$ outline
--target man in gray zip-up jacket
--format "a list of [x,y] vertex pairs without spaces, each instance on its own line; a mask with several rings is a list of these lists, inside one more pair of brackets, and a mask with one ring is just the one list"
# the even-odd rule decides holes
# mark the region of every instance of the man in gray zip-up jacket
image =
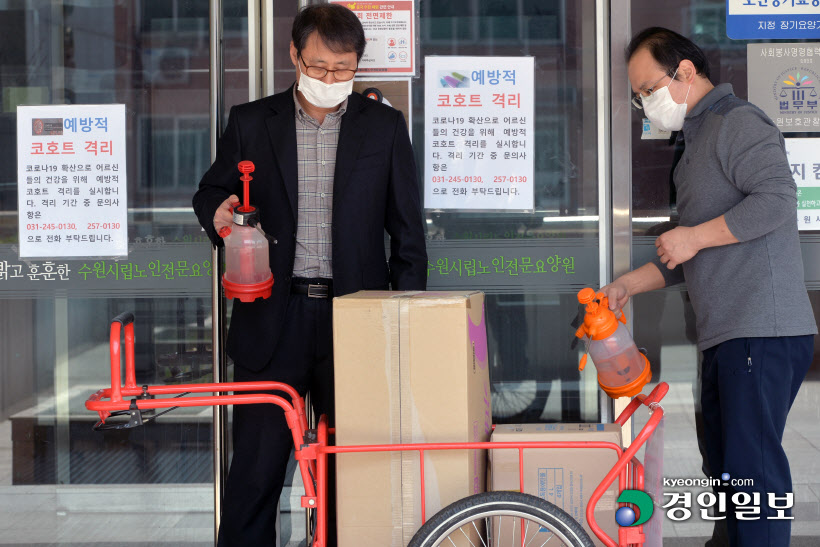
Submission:
[[[793,505],[784,498],[793,491],[789,466],[781,441],[787,415],[812,360],[816,323],[804,284],[802,260],[797,229],[796,191],[780,131],[759,108],[734,96],[730,84],[711,85],[706,57],[694,43],[672,31],[656,27],[635,35],[627,50],[629,81],[636,96],[632,102],[643,109],[650,122],[665,130],[680,131],[686,148],[674,172],[680,225],[657,238],[657,259],[620,277],[604,288],[612,308],[621,308],[632,295],[686,281],[696,318],[699,350],[703,352],[701,379],[704,467],[711,477],[720,479],[723,474],[754,481],[754,486],[716,488],[726,497],[726,526],[731,546],[788,546],[791,520],[777,520],[775,506]],[[731,496],[742,492],[759,495],[760,517],[754,520],[737,520]]]

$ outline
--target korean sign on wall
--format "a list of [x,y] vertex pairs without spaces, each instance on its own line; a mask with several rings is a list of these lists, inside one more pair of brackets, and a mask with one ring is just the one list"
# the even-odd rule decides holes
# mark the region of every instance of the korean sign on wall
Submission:
[[51,105],[47,106],[17,106],[19,258],[72,257],[127,257],[127,216],[125,105]]
[[517,211],[532,210],[534,201],[534,57],[487,57],[431,56],[425,58],[425,170],[424,175],[425,209],[498,210]]
[[727,34],[729,38],[737,40],[754,39],[820,39],[820,0],[727,0]]
[[364,54],[359,63],[358,75],[384,74],[413,76],[416,72],[415,45],[415,6],[413,0],[402,0],[391,2],[363,2],[332,0],[332,2],[345,6],[358,16],[363,26],[367,43]]
[[818,96],[820,96],[820,43],[777,43],[767,44],[747,44],[748,89],[749,101],[763,110],[783,132],[820,132],[820,113],[818,113]]
[[66,296],[89,298],[110,298],[113,293],[118,297],[205,296],[210,294],[212,285],[211,248],[206,237],[198,244],[192,244],[196,239],[189,236],[177,237],[173,240],[148,236],[133,242],[127,259],[90,258],[20,259],[12,245],[0,245],[0,300],[9,299]]
[[788,158],[793,177],[797,186],[798,229],[803,230],[820,230],[820,138],[785,138]]
[[454,290],[480,286],[489,292],[500,292],[541,291],[545,290],[574,293],[586,286],[595,286],[598,282],[598,247],[594,242],[581,238],[544,240],[518,240],[428,241],[427,288],[433,290]]

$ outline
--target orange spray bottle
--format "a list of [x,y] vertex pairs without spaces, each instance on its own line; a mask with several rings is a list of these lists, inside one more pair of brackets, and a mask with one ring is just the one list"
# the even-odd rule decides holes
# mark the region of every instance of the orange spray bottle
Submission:
[[646,358],[637,348],[625,324],[627,319],[622,312],[619,318],[608,308],[608,300],[603,292],[596,293],[592,288],[584,288],[578,294],[578,301],[586,307],[583,323],[576,332],[577,338],[588,340],[587,351],[580,361],[579,370],[584,370],[589,353],[597,369],[599,386],[612,398],[631,397],[639,393],[652,377],[650,365]]

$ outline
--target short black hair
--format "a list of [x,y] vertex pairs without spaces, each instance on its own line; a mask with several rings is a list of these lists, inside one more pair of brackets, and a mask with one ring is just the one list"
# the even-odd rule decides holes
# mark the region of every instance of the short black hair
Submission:
[[345,53],[355,51],[358,61],[363,55],[366,43],[363,27],[357,16],[350,9],[338,4],[318,4],[305,7],[297,15],[292,26],[292,41],[300,55],[306,44],[308,37],[315,31],[327,47],[335,53]]
[[687,38],[671,30],[660,27],[650,27],[635,35],[625,50],[627,64],[640,48],[646,48],[652,56],[666,72],[668,76],[672,76],[682,60],[687,59],[695,65],[696,73],[710,80],[710,72],[709,63],[705,54],[696,44]]

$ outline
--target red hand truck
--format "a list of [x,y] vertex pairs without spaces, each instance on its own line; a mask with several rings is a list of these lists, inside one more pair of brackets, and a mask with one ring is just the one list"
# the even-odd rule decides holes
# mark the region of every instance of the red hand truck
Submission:
[[[442,545],[470,545],[487,547],[541,545],[557,546],[559,541],[567,547],[591,547],[593,543],[580,524],[557,506],[535,496],[524,494],[523,465],[524,449],[585,448],[612,449],[618,456],[618,460],[594,491],[587,504],[585,515],[591,531],[608,547],[624,547],[644,544],[643,526],[620,527],[617,541],[609,537],[595,521],[594,507],[613,482],[618,479],[619,492],[628,489],[642,490],[644,486],[644,468],[635,455],[652,435],[663,416],[663,409],[659,404],[668,391],[667,383],[659,383],[649,395],[638,394],[617,418],[616,423],[623,425],[642,404],[652,410],[648,421],[627,449],[610,442],[484,442],[426,443],[349,446],[331,446],[327,440],[334,431],[328,427],[326,415],[320,416],[317,429],[309,429],[304,400],[292,386],[277,382],[210,383],[159,386],[137,385],[135,375],[133,314],[127,311],[112,320],[110,332],[110,358],[111,386],[97,391],[87,398],[86,408],[100,414],[94,430],[124,429],[140,426],[175,408],[243,404],[275,404],[282,408],[293,436],[295,455],[305,488],[300,504],[310,512],[312,524],[307,544],[313,547],[326,547],[327,507],[327,454],[399,451],[415,451],[419,453],[421,485],[421,515],[423,524],[410,543],[410,547],[435,547]],[[456,501],[427,520],[425,512],[424,457],[425,451],[518,449],[520,492],[484,492]],[[125,337],[125,384],[121,378],[121,339]],[[127,416],[127,421],[105,423],[111,416]],[[142,412],[166,409],[162,412],[144,416]],[[263,391],[276,391],[283,395],[274,395]],[[185,396],[205,393],[210,395]]]

